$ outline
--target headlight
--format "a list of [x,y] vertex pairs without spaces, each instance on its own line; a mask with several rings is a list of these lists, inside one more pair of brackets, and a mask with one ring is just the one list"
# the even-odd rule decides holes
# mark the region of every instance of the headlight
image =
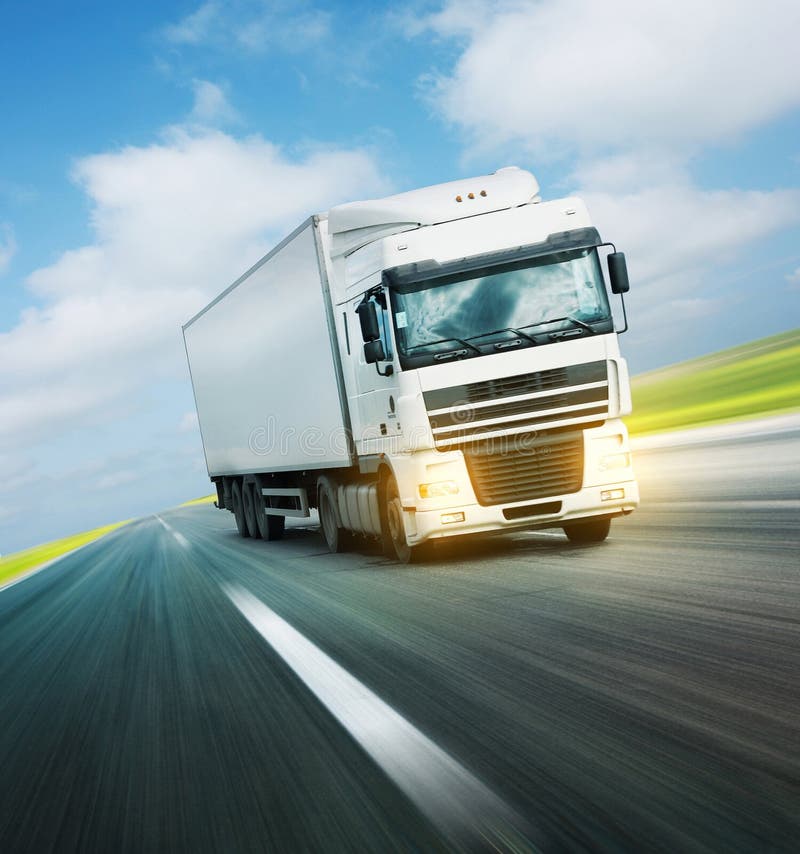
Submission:
[[419,485],[419,493],[421,498],[433,498],[454,495],[459,492],[459,488],[456,482],[451,480],[423,483]]
[[601,457],[597,468],[601,471],[605,471],[615,469],[626,468],[630,466],[630,454],[626,452],[621,453],[607,454]]
[[597,460],[597,468],[600,472],[615,469],[626,468],[630,466],[630,453],[621,450],[624,443],[624,438],[622,434],[610,435],[593,440],[592,447]]

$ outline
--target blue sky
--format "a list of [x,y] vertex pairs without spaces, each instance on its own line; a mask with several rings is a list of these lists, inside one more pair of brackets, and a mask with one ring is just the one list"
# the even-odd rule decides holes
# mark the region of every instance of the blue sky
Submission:
[[0,467],[0,554],[123,517],[149,513],[208,491],[179,326],[308,214],[338,203],[519,165],[535,172],[546,199],[575,192],[585,197],[602,233],[627,252],[633,287],[628,304],[632,327],[622,344],[636,372],[797,326],[800,321],[800,85],[795,54],[800,12],[797,2],[656,2],[569,0],[531,2],[305,3],[213,0],[209,2],[5,4],[0,12],[0,116]]

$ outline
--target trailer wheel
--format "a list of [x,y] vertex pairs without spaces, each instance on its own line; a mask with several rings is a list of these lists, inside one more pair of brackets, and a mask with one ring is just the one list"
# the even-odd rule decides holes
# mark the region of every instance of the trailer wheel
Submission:
[[333,487],[327,477],[320,477],[318,484],[318,510],[323,536],[329,549],[333,553],[344,552],[349,544],[349,532],[339,526]]
[[390,557],[392,552],[399,562],[406,564],[419,562],[430,558],[432,554],[430,544],[426,543],[414,546],[410,546],[407,542],[404,527],[402,505],[396,480],[394,476],[390,475],[386,482],[385,488],[384,519],[385,526],[384,535],[384,550]]
[[245,518],[242,497],[242,489],[241,484],[238,480],[234,480],[231,489],[234,516],[238,532],[243,537],[249,537],[249,532]]
[[256,509],[254,491],[254,486],[251,484],[244,484],[242,488],[242,501],[244,516],[248,534],[252,538],[260,538],[260,530],[257,521]]
[[576,522],[562,527],[569,540],[576,543],[596,543],[604,541],[609,536],[611,520],[610,517],[606,517],[587,521]]
[[253,490],[256,519],[261,538],[267,541],[275,541],[282,538],[285,530],[285,517],[278,515],[268,514],[264,511],[267,506],[267,500],[263,495],[261,491],[262,482],[258,479],[253,486]]

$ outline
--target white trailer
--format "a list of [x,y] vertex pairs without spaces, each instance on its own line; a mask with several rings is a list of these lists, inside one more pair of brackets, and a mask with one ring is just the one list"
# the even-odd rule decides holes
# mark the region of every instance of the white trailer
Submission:
[[[620,417],[631,410],[628,371],[620,350],[606,286],[621,296],[628,287],[624,256],[599,238],[583,203],[575,197],[542,203],[534,176],[511,166],[490,175],[430,187],[378,200],[350,203],[312,217],[183,327],[209,476],[216,485],[218,507],[232,511],[241,535],[274,540],[282,535],[285,518],[318,508],[324,537],[332,551],[343,550],[354,535],[382,538],[388,552],[405,561],[416,558],[428,542],[449,536],[517,528],[562,528],[573,541],[599,541],[607,537],[611,518],[629,513],[639,504],[626,431]],[[601,253],[607,254],[608,282],[601,267]]]

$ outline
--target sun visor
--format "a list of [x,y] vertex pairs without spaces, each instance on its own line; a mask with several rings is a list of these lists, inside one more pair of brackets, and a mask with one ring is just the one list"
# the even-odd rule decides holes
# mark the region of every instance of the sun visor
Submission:
[[545,241],[462,258],[442,263],[432,259],[401,265],[386,270],[383,275],[384,283],[399,290],[435,279],[526,261],[534,258],[559,252],[599,246],[602,242],[596,227],[589,227],[550,234]]

